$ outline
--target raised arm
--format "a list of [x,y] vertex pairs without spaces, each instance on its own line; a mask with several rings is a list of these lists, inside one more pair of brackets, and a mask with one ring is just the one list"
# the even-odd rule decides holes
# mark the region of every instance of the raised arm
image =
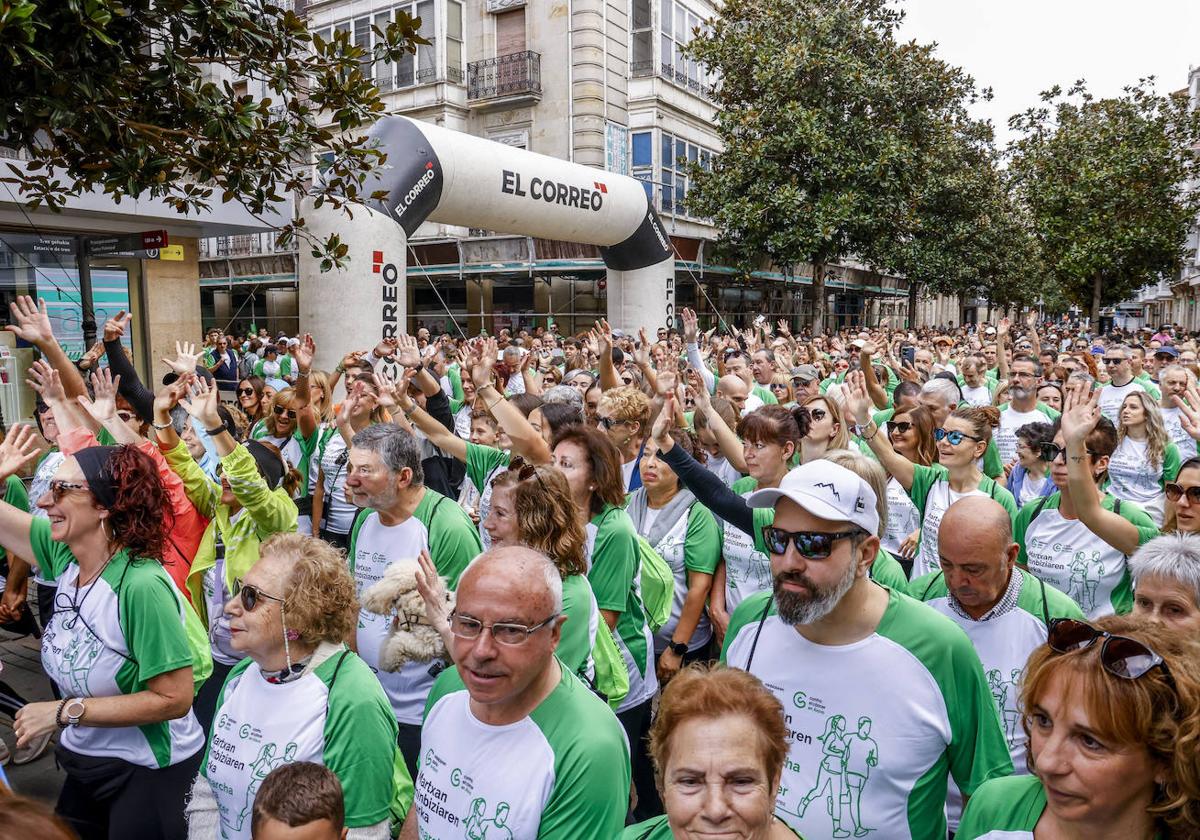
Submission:
[[[122,310],[104,324],[103,331],[103,339],[108,365],[113,374],[120,377],[121,385],[119,392],[133,408],[140,418],[147,420],[153,416],[154,393],[142,383],[132,363],[125,354],[121,339],[132,316]],[[191,358],[192,365],[185,373],[194,373],[197,356],[193,354]],[[186,360],[179,363],[185,364]]]
[[309,384],[309,373],[316,351],[316,346],[311,334],[305,334],[300,340],[300,344],[291,349],[291,354],[296,361],[297,377],[293,386],[294,396],[292,406],[297,415],[297,424],[302,436],[307,442],[317,430],[317,419],[311,405],[311,398]]
[[82,377],[54,336],[44,298],[35,302],[31,297],[22,295],[17,297],[9,306],[13,322],[4,328],[37,347],[52,367],[59,372],[63,387],[68,397],[73,397],[87,392]]
[[42,399],[51,410],[60,433],[65,433],[81,427],[94,432],[99,428],[92,420],[74,401],[67,398],[61,380],[60,373],[44,360],[37,360],[31,365],[26,382]]
[[867,341],[860,350],[860,368],[863,374],[865,386],[872,404],[878,409],[883,410],[889,406],[889,398],[886,390],[879,381],[874,371],[872,361],[876,351],[875,345]]
[[613,342],[612,328],[604,318],[596,322],[595,333],[599,347],[598,362],[601,390],[607,390],[618,387],[622,384],[618,375],[612,358]]
[[467,442],[451,431],[417,404],[407,393],[406,380],[398,384],[380,372],[374,375],[382,404],[387,408],[389,403],[396,405],[413,424],[424,433],[431,443],[441,451],[464,463],[467,459]]
[[[16,475],[27,465],[35,460],[40,453],[37,443],[37,437],[34,427],[29,425],[17,425],[9,428],[8,434],[0,445],[0,483],[6,482],[9,476]],[[30,529],[33,519],[32,515],[0,499],[0,543],[10,554],[22,558],[34,558],[30,538]]]
[[479,354],[472,356],[470,373],[478,395],[511,440],[513,452],[536,464],[550,464],[552,459],[550,448],[541,435],[518,409],[504,398],[503,394],[493,385],[491,359],[496,358],[496,339],[488,338],[478,346]]
[[1002,318],[997,328],[997,375],[999,380],[1003,382],[1008,380],[1009,376],[1009,371],[1007,357],[1005,350],[1008,342],[1011,326],[1010,322],[1008,318]]
[[1060,427],[1065,441],[1070,496],[1078,519],[1092,532],[1114,548],[1126,555],[1131,555],[1137,551],[1141,540],[1138,528],[1119,514],[1104,509],[1101,504],[1101,496],[1090,467],[1091,457],[1086,447],[1087,436],[1096,428],[1101,415],[1099,408],[1099,389],[1085,394],[1081,389],[1072,389],[1067,395]]
[[144,438],[132,430],[117,414],[116,403],[120,377],[113,377],[110,370],[106,368],[91,374],[91,380],[94,399],[84,395],[77,397],[77,402],[97,425],[107,430],[118,444],[127,444],[137,446],[146,442]]
[[866,391],[863,372],[859,371],[848,373],[846,380],[847,406],[856,423],[863,428],[862,439],[866,441],[885,470],[898,481],[907,492],[911,488],[915,473],[914,464],[893,448],[888,437],[869,417],[870,401]]
[[715,437],[721,452],[734,469],[743,474],[749,473],[745,462],[743,445],[734,430],[730,429],[712,405],[711,399],[700,380],[699,375],[693,370],[689,370],[690,381],[696,393],[696,411],[702,413]]

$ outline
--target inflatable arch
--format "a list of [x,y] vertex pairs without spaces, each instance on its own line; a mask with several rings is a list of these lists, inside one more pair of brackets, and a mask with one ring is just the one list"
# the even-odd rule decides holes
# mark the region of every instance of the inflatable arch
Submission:
[[387,201],[351,205],[352,219],[340,210],[313,207],[310,199],[301,211],[310,232],[321,240],[335,232],[348,247],[349,272],[320,272],[319,261],[301,246],[299,264],[300,327],[315,336],[319,349],[318,366],[330,369],[348,352],[405,331],[407,320],[406,256],[408,239],[425,220],[506,233],[598,245],[607,270],[608,317],[615,327],[630,330],[670,323],[674,317],[674,256],[671,243],[639,180],[531,152],[399,116],[380,119],[369,133],[387,154],[387,164],[364,186],[363,195],[386,189]]

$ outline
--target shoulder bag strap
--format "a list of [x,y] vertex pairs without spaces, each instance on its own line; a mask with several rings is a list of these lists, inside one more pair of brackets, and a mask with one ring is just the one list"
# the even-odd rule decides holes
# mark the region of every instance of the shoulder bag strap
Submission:
[[749,655],[744,670],[750,672],[751,665],[754,657],[761,632],[773,601],[773,598],[768,598],[766,605],[759,619]]

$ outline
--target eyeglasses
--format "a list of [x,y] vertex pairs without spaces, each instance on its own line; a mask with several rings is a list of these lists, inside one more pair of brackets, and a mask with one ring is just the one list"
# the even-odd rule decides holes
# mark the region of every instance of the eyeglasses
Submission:
[[772,391],[773,390],[786,390],[789,386],[785,383],[772,383],[770,387]]
[[964,438],[972,440],[977,443],[983,441],[983,438],[968,434],[957,430],[949,431],[943,428],[939,428],[934,431],[934,435],[935,441],[940,442],[946,439],[951,445],[956,446],[960,444]]
[[237,395],[251,395],[254,393],[254,389],[251,387],[247,388],[237,388]]
[[827,411],[819,408],[809,409],[809,414],[812,420],[819,421],[823,420],[827,415]]
[[273,410],[276,415],[279,416],[287,415],[288,419],[295,419],[297,415],[294,410],[284,408],[283,406],[274,406]]
[[1200,486],[1193,486],[1185,488],[1178,484],[1174,483],[1168,483],[1164,485],[1164,492],[1167,498],[1173,502],[1178,502],[1182,497],[1186,495],[1189,505],[1200,505]]
[[1137,680],[1157,667],[1161,667],[1168,682],[1174,687],[1175,683],[1163,658],[1151,649],[1137,640],[1103,631],[1085,622],[1068,618],[1058,618],[1051,621],[1048,634],[1048,645],[1055,653],[1064,654],[1089,648],[1099,640],[1103,640],[1100,652],[1100,662],[1105,671],[1120,679]]
[[[1044,443],[1040,445],[1039,452],[1040,461],[1053,462],[1064,456],[1066,451],[1065,447],[1061,447],[1053,443]],[[1100,454],[1093,450],[1087,449],[1087,453],[1093,457],[1101,457]]]
[[61,501],[62,497],[71,491],[87,489],[86,485],[62,480],[55,479],[49,482],[48,488],[55,503]]
[[620,425],[627,422],[609,417],[597,417],[597,424],[603,429],[608,430],[616,425]]
[[281,604],[285,604],[285,599],[267,594],[256,586],[242,583],[241,579],[234,579],[234,595],[239,597],[244,611],[251,612],[255,610],[261,599],[275,601]]
[[900,434],[904,434],[910,431],[914,426],[913,422],[903,421],[902,421],[888,423],[889,435]]
[[472,617],[454,613],[450,617],[450,629],[454,636],[466,640],[473,640],[478,638],[486,628],[490,631],[494,640],[499,643],[510,646],[520,645],[526,642],[531,635],[538,630],[549,625],[559,616],[556,612],[545,620],[533,626],[528,626],[505,622],[486,624]]
[[118,410],[117,413],[117,417],[123,422],[127,422],[135,416],[132,412],[124,410]]
[[806,559],[824,559],[830,557],[835,541],[846,539],[866,534],[865,530],[859,529],[842,532],[828,532],[806,531],[791,532],[778,528],[767,526],[762,531],[765,543],[770,553],[780,555],[786,553],[789,542],[793,543],[798,553]]
[[1105,366],[1109,366],[1118,365],[1127,360],[1123,358],[1114,358],[1104,357],[1102,360]]

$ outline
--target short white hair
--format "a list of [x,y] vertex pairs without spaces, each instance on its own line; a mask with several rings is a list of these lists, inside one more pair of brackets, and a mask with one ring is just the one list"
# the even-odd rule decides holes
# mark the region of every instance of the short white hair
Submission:
[[527,566],[519,572],[521,577],[532,584],[537,578],[539,573],[551,598],[554,615],[562,614],[563,605],[563,592],[561,572],[544,553],[525,545],[513,545],[496,547],[482,553],[472,559],[460,576],[460,583],[476,566],[486,562],[501,563],[511,573],[516,566]]
[[956,407],[961,399],[961,391],[955,383],[943,377],[935,377],[922,384],[921,389],[921,395],[934,395],[941,399],[944,404],[952,409]]
[[1200,606],[1200,534],[1177,533],[1159,536],[1142,545],[1135,554],[1130,557],[1128,563],[1135,591],[1140,581],[1151,578],[1174,582],[1186,588],[1191,594],[1196,605]]

